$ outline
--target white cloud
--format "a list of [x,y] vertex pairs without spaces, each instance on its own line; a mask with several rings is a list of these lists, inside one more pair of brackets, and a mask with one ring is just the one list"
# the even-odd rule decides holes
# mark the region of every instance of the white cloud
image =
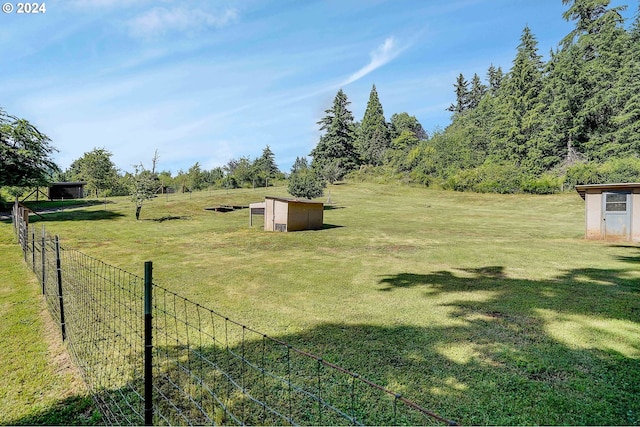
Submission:
[[162,7],[156,7],[137,17],[129,22],[130,33],[135,37],[146,38],[151,38],[165,34],[172,31],[189,32],[196,32],[208,28],[220,28],[236,20],[238,16],[237,9],[227,9],[222,12],[217,14],[210,13],[199,9],[195,9],[184,7],[177,7],[170,9]]
[[354,82],[365,76],[380,67],[388,63],[401,53],[407,47],[399,48],[393,37],[389,37],[370,54],[371,58],[370,62],[359,70],[347,78],[340,86],[344,86]]

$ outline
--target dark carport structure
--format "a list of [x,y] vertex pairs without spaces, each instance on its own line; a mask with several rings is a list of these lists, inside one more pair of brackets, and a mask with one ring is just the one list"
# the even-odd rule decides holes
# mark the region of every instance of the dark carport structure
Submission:
[[48,196],[50,200],[58,199],[75,199],[84,198],[84,187],[86,184],[86,182],[57,182],[49,185],[48,192]]

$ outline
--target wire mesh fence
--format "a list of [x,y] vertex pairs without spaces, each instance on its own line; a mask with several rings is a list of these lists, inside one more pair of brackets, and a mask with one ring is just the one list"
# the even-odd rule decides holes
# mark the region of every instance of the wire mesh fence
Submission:
[[57,236],[49,236],[44,228],[39,233],[28,226],[28,219],[16,204],[13,214],[14,225],[25,259],[41,282],[43,293],[52,316],[59,325],[64,340],[107,424],[120,425],[156,424],[161,425],[426,425],[455,423],[423,408],[415,403],[352,372],[248,327],[154,283],[147,267],[143,278],[109,265],[75,250],[63,248]]

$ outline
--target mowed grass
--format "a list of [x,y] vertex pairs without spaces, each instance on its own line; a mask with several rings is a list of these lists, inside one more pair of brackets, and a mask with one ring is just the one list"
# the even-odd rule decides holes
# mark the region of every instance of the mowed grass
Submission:
[[[60,236],[63,244],[142,276],[144,260],[154,261],[154,282],[234,320],[334,362],[391,389],[448,418],[464,424],[636,424],[640,422],[640,248],[634,244],[584,240],[584,201],[575,193],[546,196],[459,193],[400,186],[345,183],[327,188],[333,204],[325,210],[325,230],[269,234],[256,225],[250,229],[248,209],[221,214],[203,209],[220,204],[245,204],[263,200],[263,195],[286,196],[286,188],[216,191],[160,196],[144,204],[140,221],[135,221],[135,206],[125,198],[113,198],[106,204],[47,214],[43,220],[32,217],[33,225]],[[254,215],[254,223],[261,224],[262,217]],[[11,225],[1,224],[3,234]]]
[[77,425],[92,424],[100,420],[100,415],[94,410],[92,400],[87,395],[79,375],[73,366],[62,345],[58,329],[52,324],[39,291],[38,282],[21,259],[22,254],[12,236],[10,227],[2,223],[0,237],[0,269],[2,276],[0,287],[0,374],[0,425]]

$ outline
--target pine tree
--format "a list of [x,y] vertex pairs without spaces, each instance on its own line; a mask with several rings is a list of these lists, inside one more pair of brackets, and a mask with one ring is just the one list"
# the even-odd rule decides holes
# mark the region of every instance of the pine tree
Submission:
[[631,155],[640,156],[640,4],[635,19],[628,33],[627,48],[624,65],[620,71],[619,78],[615,90],[616,98],[620,100],[621,105],[616,115],[612,120],[616,126],[615,139],[620,145],[621,153]]
[[452,112],[455,114],[461,114],[469,108],[469,94],[470,92],[468,86],[469,84],[462,73],[460,73],[456,80],[456,82],[454,85],[456,97],[456,103],[449,106],[447,110]]
[[326,116],[317,122],[320,126],[320,130],[325,132],[321,137],[317,145],[310,154],[313,158],[311,165],[314,168],[321,170],[325,164],[334,162],[340,170],[346,173],[357,168],[359,164],[359,158],[354,145],[355,140],[354,121],[352,113],[348,108],[349,102],[345,93],[340,88],[334,100],[332,109],[325,110]]
[[568,156],[577,151],[583,153],[590,159],[603,159],[620,152],[621,148],[614,138],[615,125],[613,118],[621,108],[614,89],[624,60],[625,40],[628,37],[622,27],[623,19],[620,13],[625,7],[608,8],[610,0],[563,0],[563,4],[570,6],[562,16],[568,21],[575,21],[575,28],[561,42],[562,49],[557,53],[552,80],[557,89],[552,112],[566,119],[566,151]]
[[468,95],[468,109],[474,109],[477,107],[487,91],[487,87],[482,83],[480,78],[476,72],[472,79],[471,84],[471,88]]
[[389,148],[391,140],[388,127],[385,119],[383,109],[379,99],[375,84],[372,87],[363,119],[361,123],[356,144],[357,149],[363,164],[378,165],[382,164],[386,150]]
[[528,26],[524,28],[512,67],[500,90],[501,95],[496,105],[498,117],[496,123],[499,129],[497,136],[492,142],[493,159],[506,160],[531,169],[535,173],[539,173],[546,166],[544,158],[547,154],[547,147],[537,147],[540,140],[536,138],[542,127],[543,113],[545,106],[540,96],[543,88],[543,62],[537,48],[537,41]]
[[273,152],[268,145],[263,149],[261,157],[257,158],[254,162],[254,166],[264,177],[268,178],[272,178],[276,176],[280,172],[275,162],[275,156]]
[[501,67],[495,68],[496,67],[492,64],[489,68],[487,72],[487,79],[489,84],[488,87],[488,91],[490,94],[495,96],[498,92],[502,84],[504,78],[504,74]]

